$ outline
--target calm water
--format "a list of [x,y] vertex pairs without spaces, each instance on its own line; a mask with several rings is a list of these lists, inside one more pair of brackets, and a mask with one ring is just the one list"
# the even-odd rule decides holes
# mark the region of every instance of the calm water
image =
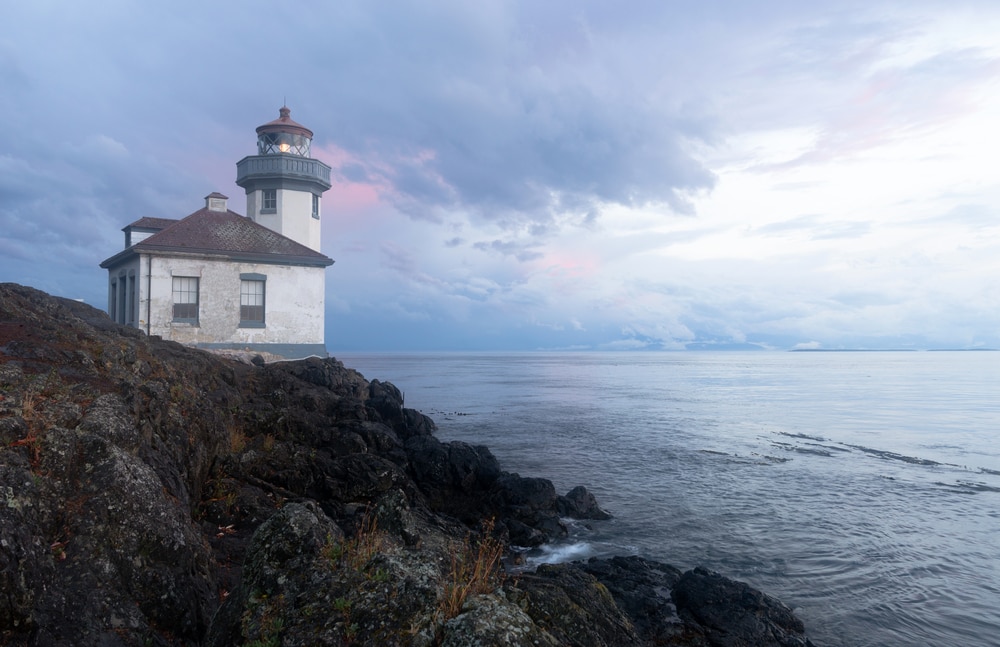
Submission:
[[634,553],[686,569],[700,564],[759,587],[794,607],[819,645],[1000,645],[1000,352],[753,353],[595,353],[336,355],[368,378],[392,382],[405,393],[406,404],[435,418],[441,439],[488,445],[506,470],[551,479],[561,493],[580,483],[587,486],[615,519],[575,529],[572,541],[535,557],[541,561]]

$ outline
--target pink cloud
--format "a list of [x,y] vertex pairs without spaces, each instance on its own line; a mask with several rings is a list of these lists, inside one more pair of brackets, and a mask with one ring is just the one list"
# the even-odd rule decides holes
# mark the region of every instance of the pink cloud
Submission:
[[578,254],[556,253],[549,253],[536,264],[542,274],[546,275],[560,290],[570,291],[575,287],[595,276],[600,268],[599,259]]
[[313,156],[330,165],[332,169],[331,180],[333,187],[324,195],[324,204],[330,209],[353,211],[375,208],[387,204],[380,197],[391,190],[391,186],[385,182],[382,176],[377,176],[377,181],[352,181],[343,174],[343,168],[350,166],[367,167],[366,163],[333,144],[323,147],[313,146]]

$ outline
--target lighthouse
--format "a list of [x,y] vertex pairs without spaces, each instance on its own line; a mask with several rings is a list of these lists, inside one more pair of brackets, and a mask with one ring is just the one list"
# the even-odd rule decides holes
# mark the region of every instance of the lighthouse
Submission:
[[100,264],[108,271],[108,314],[114,321],[143,330],[146,334],[205,349],[264,352],[281,358],[325,357],[325,272],[335,262],[320,251],[321,196],[330,186],[330,166],[309,157],[313,132],[292,120],[288,107],[281,107],[278,118],[257,128],[257,155],[246,157],[237,163],[237,184],[247,192],[247,217],[228,209],[226,196],[216,191],[206,196],[204,207],[180,219],[143,217],[124,227],[126,247]]
[[323,193],[331,187],[329,166],[309,155],[314,132],[291,119],[289,107],[283,105],[279,111],[279,118],[257,127],[257,155],[247,156],[238,162],[236,184],[245,190],[247,199],[247,216],[255,222],[320,253],[321,237],[321,200]]

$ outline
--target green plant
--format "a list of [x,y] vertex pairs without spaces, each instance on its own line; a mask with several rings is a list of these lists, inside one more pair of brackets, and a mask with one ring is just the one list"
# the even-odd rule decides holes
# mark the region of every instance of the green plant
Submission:
[[341,614],[343,619],[342,624],[344,635],[344,639],[345,643],[349,644],[353,643],[359,629],[359,625],[351,620],[351,611],[352,605],[350,600],[344,597],[338,597],[333,602],[334,609]]
[[366,574],[366,577],[372,581],[379,583],[383,583],[389,580],[389,574],[387,570],[381,567],[377,567],[372,571]]
[[284,606],[284,598],[282,594],[270,600],[266,594],[254,594],[250,599],[260,603],[258,609],[260,613],[259,620],[254,622],[253,617],[255,613],[248,609],[244,614],[241,621],[244,636],[257,634],[257,638],[245,643],[245,647],[279,647],[281,640],[280,636],[284,626],[284,619],[279,615]]
[[344,553],[344,544],[341,543],[334,540],[330,534],[327,534],[325,543],[321,550],[321,555],[333,566],[338,565],[342,558]]

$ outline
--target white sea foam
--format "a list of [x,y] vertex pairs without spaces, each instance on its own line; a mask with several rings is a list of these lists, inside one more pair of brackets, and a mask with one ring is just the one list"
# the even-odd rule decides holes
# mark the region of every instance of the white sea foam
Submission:
[[534,567],[540,564],[555,564],[585,559],[593,555],[594,551],[590,543],[586,542],[575,542],[559,544],[547,544],[529,551],[526,557],[526,562],[529,567]]

